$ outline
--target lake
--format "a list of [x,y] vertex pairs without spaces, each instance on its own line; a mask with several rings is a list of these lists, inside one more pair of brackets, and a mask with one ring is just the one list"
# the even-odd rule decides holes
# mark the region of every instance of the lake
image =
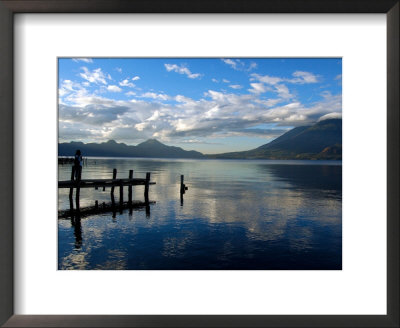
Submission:
[[[151,180],[157,184],[150,186],[149,199],[156,202],[150,205],[150,213],[142,209],[113,213],[100,214],[84,217],[78,223],[70,219],[58,219],[58,268],[62,270],[68,269],[89,270],[93,269],[112,270],[292,270],[342,270],[342,164],[338,161],[215,160],[148,159],[135,158],[88,158],[88,165],[83,167],[82,179],[111,177],[113,168],[118,170],[117,178],[127,178],[131,168],[135,177],[144,179],[146,172],[151,172]],[[94,205],[95,199],[100,203],[110,201],[110,189],[81,189],[81,207]],[[58,210],[69,209],[68,189],[59,189]],[[59,165],[59,180],[70,180],[71,165]],[[133,199],[144,200],[144,186],[133,186]],[[185,183],[188,188],[181,203],[180,192],[180,174],[185,176]],[[119,190],[114,192],[118,201]],[[124,193],[127,198],[127,186]]]

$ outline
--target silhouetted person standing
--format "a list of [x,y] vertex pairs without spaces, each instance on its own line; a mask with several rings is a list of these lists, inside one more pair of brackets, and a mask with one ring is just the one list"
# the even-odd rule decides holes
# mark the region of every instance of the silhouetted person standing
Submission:
[[83,161],[82,157],[81,152],[80,150],[76,150],[76,153],[74,159],[75,172],[75,176],[76,180],[81,180],[82,165]]

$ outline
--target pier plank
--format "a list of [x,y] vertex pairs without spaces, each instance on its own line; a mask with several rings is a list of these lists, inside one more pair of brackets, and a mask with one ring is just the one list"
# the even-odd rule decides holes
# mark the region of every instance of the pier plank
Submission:
[[[74,180],[66,180],[58,182],[58,188],[75,188],[79,186],[80,188],[84,188],[105,187],[118,187],[122,184],[124,186],[146,185],[146,179],[141,179],[135,178],[133,179],[114,179],[116,180],[108,179],[87,179],[78,181]],[[149,182],[150,186],[156,184],[155,182]]]

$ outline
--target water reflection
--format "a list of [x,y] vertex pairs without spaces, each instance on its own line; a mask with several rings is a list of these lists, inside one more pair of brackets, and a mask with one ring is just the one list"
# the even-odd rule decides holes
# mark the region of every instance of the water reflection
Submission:
[[[308,190],[313,191],[318,190],[329,191],[336,195],[341,195],[342,189],[342,166],[340,165],[268,165],[270,166],[260,165],[258,170],[267,170],[279,180],[288,182],[293,186],[295,186],[304,191]],[[314,197],[318,197],[317,193]]]
[[77,249],[81,248],[82,244],[82,237],[81,218],[78,216],[72,216],[71,220],[71,224],[73,228],[74,226],[75,245],[75,249]]
[[[103,214],[82,218],[80,230],[80,245],[76,233],[70,234],[63,220],[59,220],[59,269],[263,269],[341,269],[342,234],[341,229],[341,165],[316,165],[312,163],[285,165],[262,161],[240,161],[142,160],[126,159],[114,160],[96,159],[96,165],[88,166],[86,173],[91,177],[108,177],[115,166],[122,175],[133,169],[135,175],[151,172],[156,185],[150,187],[150,198],[157,201],[150,216],[150,206],[143,211]],[[82,202],[100,198],[102,191],[87,190],[87,194],[82,196]],[[185,182],[191,189],[184,195],[180,193],[180,174],[185,174]],[[143,188],[134,187],[133,194],[142,197]],[[66,206],[61,191],[59,197],[59,207]],[[67,169],[60,167],[59,176],[66,175]]]

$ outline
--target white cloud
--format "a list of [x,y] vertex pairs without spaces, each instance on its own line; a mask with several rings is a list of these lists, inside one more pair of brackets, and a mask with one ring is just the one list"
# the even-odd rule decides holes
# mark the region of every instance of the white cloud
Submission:
[[237,62],[233,60],[229,59],[222,59],[222,60],[225,64],[229,65],[233,68],[236,69],[237,67]]
[[263,105],[267,107],[272,107],[283,101],[283,99],[276,98],[274,99],[270,99],[266,100],[262,99],[256,99],[255,102],[259,104]]
[[230,81],[224,78],[223,80],[222,78],[222,82],[225,83],[230,83]]
[[249,62],[251,63],[247,65],[246,63],[239,59],[222,59],[222,61],[226,64],[230,66],[234,69],[240,71],[249,71],[253,69],[257,68],[257,64],[254,62]]
[[318,120],[318,121],[322,121],[327,119],[342,118],[342,113],[338,112],[333,112],[335,113],[331,113],[321,116]]
[[255,73],[251,74],[252,78],[252,80],[257,80],[260,82],[271,85],[275,85],[279,83],[285,82],[295,84],[304,84],[315,83],[319,82],[319,80],[317,76],[312,73],[303,71],[296,71],[292,74],[293,78],[287,78],[277,77],[266,75],[260,75]]
[[186,97],[182,95],[177,95],[175,98],[176,101],[182,103],[194,103],[194,101],[190,98]]
[[191,73],[191,71],[186,67],[182,65],[179,66],[175,64],[164,64],[165,67],[168,72],[173,71],[177,73],[187,75],[187,77],[193,79],[200,78],[202,74],[198,73]]
[[59,91],[59,96],[63,97],[65,95],[69,92],[68,91],[62,88],[60,88]]
[[225,99],[225,94],[221,92],[210,90],[209,89],[208,94],[213,100],[221,101]]
[[63,97],[71,94],[78,93],[82,94],[87,92],[86,89],[81,85],[88,86],[85,81],[84,83],[83,81],[82,85],[76,82],[74,82],[70,80],[63,80],[59,89],[59,95],[63,100],[64,98]]
[[251,70],[257,68],[257,63],[253,62],[251,62],[249,66],[249,69],[247,70]]
[[253,88],[247,90],[250,92],[256,94],[264,93],[271,90],[270,88],[261,83],[252,83],[249,85]]
[[82,62],[89,63],[93,63],[93,60],[90,58],[73,58],[72,60],[76,62]]
[[[120,101],[104,98],[89,96],[78,98],[79,106],[60,106],[60,123],[75,122],[81,131],[89,131],[94,127],[99,131],[95,138],[106,140],[111,137],[117,140],[133,141],[138,138],[146,138],[155,137],[161,140],[179,140],[183,138],[219,137],[257,135],[264,137],[277,137],[277,129],[258,129],[252,128],[262,124],[268,124],[273,123],[285,129],[289,126],[296,126],[309,124],[330,113],[341,113],[341,95],[328,95],[321,101],[311,106],[307,107],[298,102],[292,102],[279,107],[274,107],[282,99],[259,99],[257,94],[249,94],[241,95],[210,90],[206,93],[211,98],[196,100],[181,95],[175,96],[176,104],[168,104],[138,100],[134,102],[126,101]],[[160,99],[160,95],[148,92],[145,96],[154,99]],[[78,138],[83,132],[73,130]],[[68,138],[73,139],[73,134],[71,130]],[[165,99],[165,95],[161,94],[161,98]]]
[[288,82],[293,83],[306,84],[311,83],[315,83],[319,82],[317,76],[309,72],[301,71],[296,71],[292,74],[294,77],[293,79],[289,79]]
[[74,83],[70,80],[64,80],[62,83],[62,88],[67,90],[69,91],[73,91],[73,87]]
[[83,73],[80,73],[80,76],[84,79],[91,83],[100,84],[98,83],[107,84],[105,75],[102,71],[101,68],[94,69],[93,71],[87,70],[89,69],[85,67],[81,67],[81,68],[83,71]]
[[284,99],[289,99],[294,97],[292,96],[294,95],[290,94],[289,90],[286,85],[281,84],[277,84],[279,85],[275,85],[275,89],[278,94],[278,96]]
[[241,89],[242,87],[243,86],[239,85],[235,84],[237,85],[229,85],[230,88],[235,89]]
[[122,90],[122,89],[115,85],[109,85],[107,88],[108,91],[113,92],[121,92]]
[[220,83],[219,82],[217,79],[213,78],[212,77],[212,82],[216,83]]
[[[234,90],[226,91],[208,90],[201,98],[196,100],[181,94],[170,96],[166,94],[152,91],[143,92],[139,95],[132,91],[124,93],[128,96],[134,96],[133,99],[119,100],[102,97],[97,93],[91,94],[83,87],[83,83],[79,83],[69,80],[62,81],[60,88],[60,103],[59,120],[69,129],[60,129],[60,140],[90,140],[103,141],[113,138],[117,140],[133,143],[139,138],[157,138],[162,141],[204,138],[220,138],[232,136],[242,136],[255,135],[267,138],[276,137],[278,132],[276,127],[272,129],[268,128],[262,129],[254,128],[261,124],[276,124],[280,130],[295,126],[310,124],[324,118],[335,117],[341,113],[341,94],[333,95],[328,92],[321,93],[321,101],[306,105],[295,99],[288,88],[289,82],[281,80],[264,80],[275,84],[263,82],[255,77],[247,94],[238,94]],[[294,78],[310,81],[304,74],[297,74]],[[121,90],[117,85],[110,85],[107,89],[117,88]],[[106,86],[99,82],[102,89],[106,90]],[[126,83],[132,83],[130,78]],[[165,100],[175,100],[170,103]]]
[[132,81],[135,81],[140,79],[140,77],[138,76],[134,76],[132,79]]
[[115,70],[116,70],[120,73],[122,73],[122,68],[118,67],[116,67]]
[[134,84],[130,82],[129,83],[129,79],[126,79],[120,82],[119,83],[120,86],[127,87],[131,87],[131,88],[135,87],[135,84]]
[[152,92],[147,92],[141,95],[141,97],[145,98],[149,98],[163,100],[168,100],[171,98],[168,95],[164,94],[159,94]]
[[257,80],[263,83],[271,85],[274,85],[283,81],[283,79],[279,77],[274,77],[266,75],[263,76],[255,73],[253,73],[252,75],[251,73],[252,79],[253,80]]

